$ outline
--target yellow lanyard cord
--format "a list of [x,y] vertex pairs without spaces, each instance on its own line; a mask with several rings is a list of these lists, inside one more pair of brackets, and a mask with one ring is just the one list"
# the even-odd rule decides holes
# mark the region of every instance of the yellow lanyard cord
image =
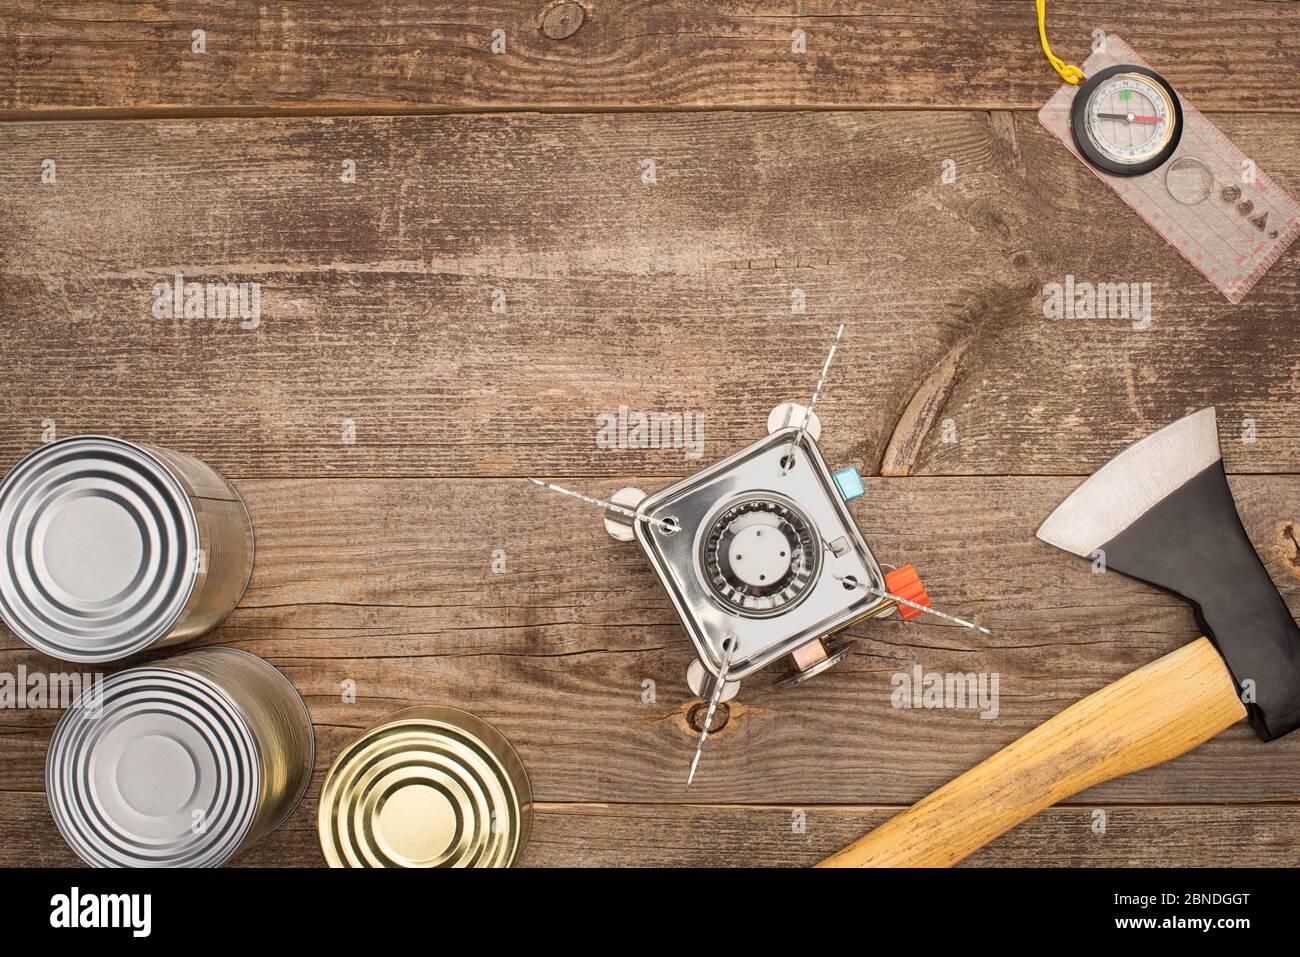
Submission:
[[1054,68],[1065,82],[1076,85],[1085,78],[1085,74],[1079,67],[1065,62],[1052,53],[1046,34],[1045,23],[1045,16],[1046,0],[1036,0],[1038,26],[1041,43],[1044,52]]

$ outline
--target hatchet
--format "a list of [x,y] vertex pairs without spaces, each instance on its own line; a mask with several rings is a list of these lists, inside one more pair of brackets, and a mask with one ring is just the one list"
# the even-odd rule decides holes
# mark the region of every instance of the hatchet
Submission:
[[1246,716],[1264,742],[1280,737],[1300,726],[1300,631],[1245,533],[1227,483],[1218,446],[1215,409],[1206,408],[1180,419],[1124,450],[1076,489],[1043,523],[1036,536],[1052,545],[1173,592],[1191,602],[1203,636],[1086,697],[833,856],[818,866],[948,866],[957,862],[1040,811],[1093,785],[1167,761],[1190,751]]

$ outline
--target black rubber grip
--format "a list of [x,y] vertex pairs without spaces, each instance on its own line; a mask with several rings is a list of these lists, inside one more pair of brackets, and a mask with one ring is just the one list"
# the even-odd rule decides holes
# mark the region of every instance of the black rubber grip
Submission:
[[1300,631],[1244,530],[1219,459],[1188,481],[1103,546],[1105,566],[1151,583],[1182,596],[1193,604],[1200,626],[1219,649],[1238,688],[1247,692],[1253,684],[1254,702],[1246,701],[1252,725],[1263,740],[1278,738],[1300,726]]

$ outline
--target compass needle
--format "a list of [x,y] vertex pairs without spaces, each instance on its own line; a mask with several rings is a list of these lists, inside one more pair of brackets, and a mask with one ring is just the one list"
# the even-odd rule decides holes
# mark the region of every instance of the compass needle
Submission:
[[1182,132],[1182,111],[1177,95],[1167,81],[1148,68],[1129,64],[1120,64],[1102,70],[1087,78],[1074,96],[1071,125],[1076,145],[1087,160],[1102,171],[1116,175],[1132,176],[1152,171],[1170,159],[1179,144]]

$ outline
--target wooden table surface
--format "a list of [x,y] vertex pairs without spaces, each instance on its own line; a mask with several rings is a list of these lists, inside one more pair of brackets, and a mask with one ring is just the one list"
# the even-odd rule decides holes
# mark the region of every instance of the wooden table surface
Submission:
[[[198,644],[233,645],[270,659],[305,695],[318,733],[317,775],[293,819],[239,863],[319,865],[314,822],[321,777],[344,743],[387,711],[422,702],[466,707],[495,723],[522,752],[539,803],[527,865],[811,865],[1090,691],[1196,637],[1190,607],[1137,581],[1105,574],[1032,538],[1038,523],[1079,481],[1124,445],[1192,409],[1217,405],[1225,459],[1248,531],[1293,610],[1300,607],[1300,258],[1293,249],[1234,307],[1038,124],[1035,113],[1059,83],[1041,53],[1028,0],[833,2],[584,0],[581,25],[574,3],[396,1],[137,3],[0,1],[0,467],[54,435],[101,432],[195,453],[231,478],[248,500],[259,541],[253,581],[237,612]],[[862,623],[850,660],[793,691],[776,688],[770,671],[748,679],[687,793],[690,643],[638,549],[609,540],[594,509],[531,487],[535,474],[603,495],[630,483],[654,490],[759,438],[772,405],[807,400],[836,323],[848,327],[820,405],[827,459],[861,467],[868,491],[851,509],[881,561],[917,564],[937,605],[992,626],[990,638],[930,621]],[[1018,828],[969,860],[980,865],[1300,865],[1300,735],[1263,745],[1244,724],[1173,763],[1098,787]],[[1300,195],[1300,3],[1099,1],[1051,3],[1048,26],[1060,56],[1081,62],[1096,28],[1122,36],[1282,186]],[[0,718],[0,865],[72,864],[43,800],[43,758],[57,712],[8,710]],[[1152,283],[1153,323],[1043,319],[1043,286],[1065,278]],[[920,664],[929,672],[998,672],[1000,711],[894,709],[890,676]],[[153,317],[154,283],[185,280],[260,283],[261,323]],[[706,450],[600,448],[597,416],[622,407],[703,415]],[[0,671],[57,667],[3,631]]]

